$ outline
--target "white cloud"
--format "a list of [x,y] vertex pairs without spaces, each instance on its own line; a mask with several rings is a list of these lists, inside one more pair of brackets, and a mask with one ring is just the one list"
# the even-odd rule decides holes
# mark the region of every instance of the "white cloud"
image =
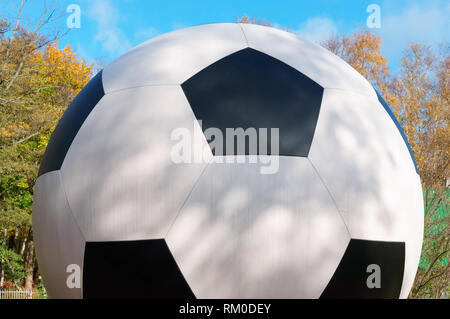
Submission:
[[142,40],[140,39],[147,40],[151,38],[154,37],[160,33],[156,28],[152,27],[150,27],[146,28],[140,29],[135,32],[134,37],[138,40]]
[[328,18],[322,17],[315,17],[307,20],[301,25],[299,29],[295,31],[298,35],[306,39],[319,43],[327,39],[332,35],[337,33],[338,29],[336,23],[332,20]]
[[416,4],[410,6],[406,6],[404,10],[395,14],[390,14],[383,12],[383,7],[381,7],[381,28],[375,31],[381,36],[383,41],[382,46],[383,53],[393,62],[398,63],[403,51],[410,42],[434,45],[449,40],[449,6],[441,8],[437,6],[429,6],[425,3],[420,5]]
[[89,17],[97,22],[98,31],[94,36],[94,40],[101,43],[103,50],[113,57],[115,57],[126,51],[130,48],[130,43],[126,35],[119,27],[120,15],[118,11],[109,0],[96,0],[91,2],[88,12]]
[[181,29],[187,27],[184,23],[180,22],[175,22],[177,23],[174,23],[170,26],[171,30],[176,30]]

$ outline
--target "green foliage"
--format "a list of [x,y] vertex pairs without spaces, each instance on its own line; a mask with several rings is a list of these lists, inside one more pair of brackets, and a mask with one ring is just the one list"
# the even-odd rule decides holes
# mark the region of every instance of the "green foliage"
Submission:
[[2,173],[0,177],[0,226],[3,228],[17,227],[23,225],[31,226],[31,218],[34,180],[37,173],[38,165],[41,156],[45,148],[46,143],[48,139],[44,134],[41,134],[21,144],[8,147],[0,150],[0,172]]
[[0,231],[6,229],[8,233],[7,246],[2,247],[3,260],[8,266],[8,275],[11,281],[19,281],[26,277],[25,285],[29,290],[33,284],[34,248],[31,227],[32,217],[33,189],[41,160],[51,134],[61,116],[71,101],[86,84],[92,75],[92,66],[77,57],[70,47],[59,48],[56,40],[58,32],[53,35],[45,35],[41,32],[50,21],[56,10],[45,10],[38,25],[23,25],[24,18],[20,14],[26,2],[21,1],[17,3],[18,12],[15,19],[3,14],[0,18]]
[[424,191],[424,196],[429,205],[425,207],[425,216],[429,216],[426,220],[428,225],[425,229],[422,251],[415,287],[416,297],[421,298],[439,298],[450,295],[449,268],[450,251],[448,247],[449,246],[450,230],[449,226],[450,216],[449,207],[450,189],[429,189]]
[[37,289],[37,293],[34,293],[33,295],[33,299],[48,299],[48,296],[44,285],[42,281],[41,281]]
[[0,257],[2,262],[5,266],[5,279],[12,282],[16,283],[20,280],[24,279],[28,274],[24,266],[24,262],[22,256],[4,246],[0,246]]

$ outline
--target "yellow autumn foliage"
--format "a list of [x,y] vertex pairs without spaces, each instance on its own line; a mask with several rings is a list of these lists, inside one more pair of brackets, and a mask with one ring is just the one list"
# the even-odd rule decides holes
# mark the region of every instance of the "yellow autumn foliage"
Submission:
[[[36,132],[48,132],[49,128],[54,127],[56,122],[61,116],[68,104],[84,86],[89,80],[92,75],[93,69],[92,65],[87,64],[85,60],[78,58],[69,45],[62,49],[58,48],[58,41],[46,46],[44,50],[31,50],[30,54],[24,58],[20,76],[15,79],[14,83],[10,88],[0,87],[0,102],[3,107],[0,112],[2,116],[0,122],[0,145],[10,145]],[[5,63],[10,68],[19,67],[14,59]]]
[[402,127],[414,154],[423,185],[425,210],[424,223],[424,242],[422,252],[422,263],[418,270],[415,283],[410,294],[411,298],[439,298],[450,295],[450,235],[449,190],[446,183],[450,178],[450,60],[448,45],[444,46],[440,55],[434,55],[431,47],[412,43],[404,50],[400,67],[395,77],[391,78],[386,59],[382,54],[380,48],[382,39],[369,31],[364,30],[348,36],[333,37],[323,43],[324,46],[345,60],[374,85],[388,103]]

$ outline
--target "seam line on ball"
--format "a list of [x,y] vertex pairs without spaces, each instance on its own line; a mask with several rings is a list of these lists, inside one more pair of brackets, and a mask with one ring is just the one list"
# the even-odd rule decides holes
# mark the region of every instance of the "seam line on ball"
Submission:
[[82,231],[77,219],[74,214],[69,202],[63,179],[62,173],[59,169],[58,173],[61,185],[62,190],[63,190],[67,206],[68,206],[69,210],[69,212],[74,220],[75,224],[76,224],[77,228],[81,235],[84,241],[87,242],[86,236],[85,235]]
[[133,89],[145,87],[158,87],[177,86],[182,86],[179,84],[141,84],[143,85],[138,85],[124,88],[116,89],[109,91],[105,92],[105,95],[107,95],[111,93],[114,93],[127,90],[129,89]]
[[247,47],[249,47],[249,43],[247,37],[243,28],[241,24],[238,24],[240,29],[241,30],[244,37],[245,41],[247,45]]
[[374,98],[377,102],[378,100],[376,94],[376,93],[372,88],[374,95],[372,95],[359,91],[349,89],[337,88],[332,88],[324,87],[324,93],[326,89],[327,90],[336,90],[344,92],[352,93],[361,95],[365,97]]
[[209,165],[210,165],[214,158],[214,156],[213,156],[210,161],[206,164],[199,176],[193,185],[191,189],[188,194],[184,200],[177,213],[175,217],[169,227],[166,233],[163,238],[166,239],[166,238],[176,221],[185,205],[187,201],[191,195],[194,189],[198,183],[200,179],[203,175]]
[[307,158],[313,169],[315,173],[318,177],[321,183],[326,190],[332,201],[343,223],[350,238],[352,238],[351,234],[349,230],[346,222],[342,215],[342,214],[333,196],[317,170],[310,159],[308,158]]

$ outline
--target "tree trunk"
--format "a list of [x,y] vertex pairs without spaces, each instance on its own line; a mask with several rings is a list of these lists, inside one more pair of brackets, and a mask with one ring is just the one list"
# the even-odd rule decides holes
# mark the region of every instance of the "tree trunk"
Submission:
[[[1,265],[1,269],[0,288],[3,288],[4,280],[5,270],[5,266],[2,259],[1,261],[0,259]],[[4,231],[4,235],[3,246],[6,246],[7,230],[5,227]]]
[[33,285],[33,280],[34,248],[34,243],[31,231],[31,228],[28,235],[28,239],[26,247],[27,249],[27,254],[25,262],[25,268],[28,273],[29,273],[25,280],[25,289],[27,290],[31,290]]
[[14,252],[17,252],[17,245],[18,247],[17,243],[19,232],[17,228],[16,229],[14,233],[14,236],[11,236],[12,240],[12,243],[10,247]]
[[25,250],[27,241],[27,236],[25,235],[23,239],[21,248],[20,253],[21,256],[24,257]]

